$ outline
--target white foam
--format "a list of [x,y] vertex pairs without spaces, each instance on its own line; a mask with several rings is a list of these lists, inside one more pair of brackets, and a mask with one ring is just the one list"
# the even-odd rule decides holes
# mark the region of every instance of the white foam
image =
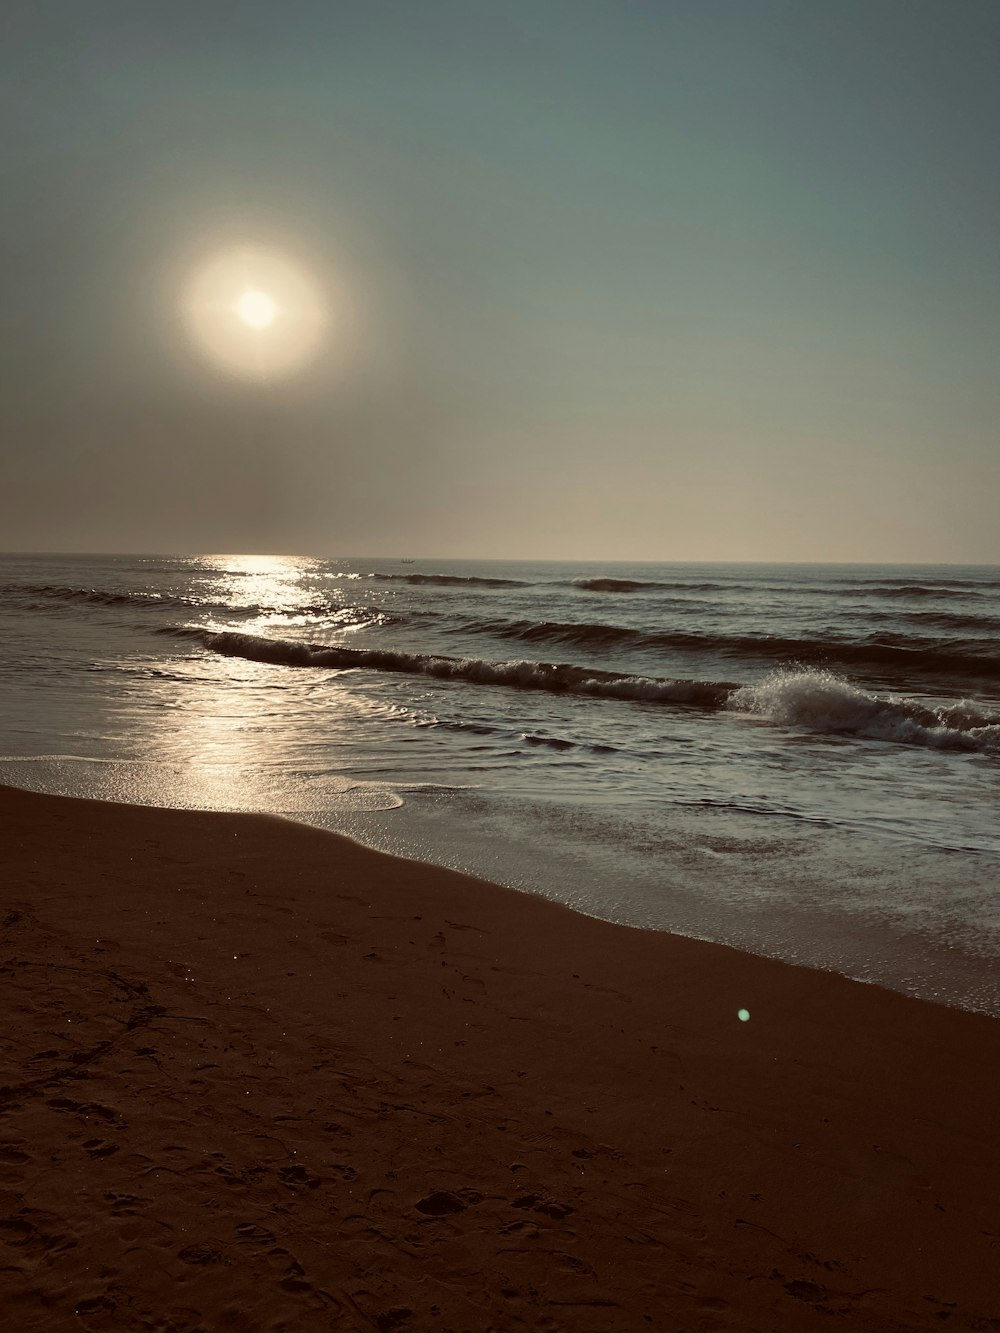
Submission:
[[754,715],[779,724],[834,734],[850,734],[874,739],[933,748],[987,752],[1000,751],[1000,723],[980,713],[967,701],[935,711],[907,699],[885,698],[866,691],[826,670],[776,671],[761,681],[733,692],[726,705],[729,710]]

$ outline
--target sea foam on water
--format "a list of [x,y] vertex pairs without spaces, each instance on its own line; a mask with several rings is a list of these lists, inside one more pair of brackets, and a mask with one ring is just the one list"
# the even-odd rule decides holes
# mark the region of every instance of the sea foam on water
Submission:
[[0,557],[0,608],[4,621],[0,730],[0,781],[101,799],[289,813],[385,847],[545,892],[597,916],[709,938],[1000,1014],[997,796],[1000,790],[1000,569],[979,567],[672,565],[363,560],[203,555],[167,557]]
[[855,735],[884,741],[960,750],[1000,750],[1000,722],[976,712],[966,701],[947,709],[933,710],[906,699],[887,699],[868,692],[826,670],[776,671],[757,683],[739,688],[728,698],[728,710],[754,715],[773,723],[827,733]]

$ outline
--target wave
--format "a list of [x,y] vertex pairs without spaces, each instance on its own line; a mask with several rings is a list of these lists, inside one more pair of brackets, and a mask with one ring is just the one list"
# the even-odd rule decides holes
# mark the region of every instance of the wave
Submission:
[[450,632],[482,634],[528,642],[547,642],[586,646],[635,645],[642,646],[652,638],[649,632],[628,627],[591,623],[532,621],[507,621],[495,620],[465,622],[454,626]]
[[495,737],[507,740],[515,740],[533,747],[551,748],[559,751],[582,750],[598,754],[619,753],[618,747],[606,743],[586,742],[536,732],[512,731],[507,728],[472,720],[441,719],[433,716],[419,721],[414,725],[422,729],[439,729],[461,734],[482,737]]
[[323,616],[329,624],[353,625],[396,623],[399,619],[378,608],[361,604],[352,606],[334,605],[322,602],[282,607],[256,603],[232,603],[166,594],[136,591],[122,592],[57,585],[16,585],[0,590],[5,593],[64,603],[81,603],[111,608],[122,607],[144,610],[186,610],[202,612],[219,612],[231,618],[251,618],[264,615],[301,616]]
[[995,645],[974,640],[929,641],[917,636],[872,636],[862,639],[806,639],[777,636],[716,635],[684,631],[654,631],[601,623],[496,620],[461,623],[453,632],[488,634],[495,637],[530,642],[558,643],[593,648],[610,647],[660,649],[689,653],[712,654],[748,660],[779,660],[814,666],[836,663],[847,666],[878,668],[895,667],[911,673],[985,676],[1000,671],[1000,661],[992,651]]
[[229,631],[219,632],[193,627],[170,627],[157,632],[195,641],[216,653],[269,664],[346,670],[361,669],[416,675],[555,693],[704,707],[719,707],[738,686],[732,683],[667,679],[525,660],[497,662],[474,658],[458,658],[373,649],[356,649],[257,636]]
[[1000,716],[986,715],[966,700],[937,710],[905,699],[889,699],[867,692],[827,671],[777,672],[762,681],[733,691],[725,706],[730,711],[754,715],[768,721],[827,734],[847,735],[939,749],[1000,753]]
[[4,593],[67,602],[80,602],[111,607],[118,606],[182,608],[205,607],[211,609],[225,609],[221,604],[196,601],[167,594],[136,592],[117,592],[109,590],[80,588],[60,585],[41,584],[37,585],[14,585],[4,589]]
[[897,598],[954,597],[979,596],[981,589],[987,589],[993,586],[989,584],[965,584],[956,582],[948,584],[918,584],[894,583],[883,585],[861,585],[835,591],[842,597],[859,596],[859,595]]
[[606,577],[579,578],[551,583],[544,581],[500,577],[468,576],[422,573],[375,572],[369,576],[377,580],[403,582],[416,585],[425,584],[449,586],[510,587],[535,587],[546,586],[571,587],[586,591],[605,592],[627,592],[647,590],[708,591],[741,588],[751,585],[735,585],[712,582],[660,581]]
[[403,582],[414,585],[464,586],[468,585],[488,587],[523,586],[530,586],[530,581],[509,578],[448,575],[439,574],[374,572],[371,577],[378,580]]
[[[773,723],[829,734],[846,735],[938,749],[1000,754],[1000,715],[987,714],[968,700],[934,709],[911,700],[874,695],[825,670],[777,671],[756,684],[742,686],[729,682],[671,679],[592,670],[573,665],[520,660],[503,662],[323,645],[191,627],[171,627],[156,632],[197,642],[214,653],[268,664],[325,669],[383,671],[550,693],[681,706],[751,715]],[[462,728],[491,735],[493,728],[469,721]]]
[[590,578],[577,578],[570,581],[568,585],[585,591],[604,592],[631,592],[647,590],[708,591],[729,589],[730,585],[708,582],[699,582],[673,581],[669,582],[627,579],[608,577],[592,577]]
[[958,589],[971,588],[1000,589],[1000,580],[992,578],[968,578],[964,579],[948,578],[930,578],[913,576],[901,577],[894,578],[881,578],[878,586],[889,587],[904,587],[911,586],[920,587],[931,584],[936,588],[954,588]]
[[865,619],[871,623],[883,623],[896,626],[905,624],[923,628],[942,629],[960,633],[972,631],[976,635],[1000,635],[1000,618],[976,611],[965,613],[955,611],[894,608],[885,610],[865,609]]
[[875,597],[880,598],[976,597],[1000,588],[1000,582],[986,581],[941,580],[918,582],[914,580],[888,580],[877,583],[844,582],[835,586],[804,583],[662,581],[607,577],[577,577],[566,585],[585,591],[608,593],[627,593],[649,591],[710,592],[769,594],[834,597],[847,601],[853,598]]
[[603,755],[620,753],[619,747],[602,743],[573,741],[565,738],[529,732],[520,732],[518,738],[524,743],[534,747],[549,748],[561,752],[575,749]]

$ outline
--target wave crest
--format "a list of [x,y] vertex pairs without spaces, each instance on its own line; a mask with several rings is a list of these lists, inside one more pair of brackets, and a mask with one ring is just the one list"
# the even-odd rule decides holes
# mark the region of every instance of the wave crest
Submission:
[[391,650],[357,649],[258,636],[231,631],[217,632],[195,627],[171,627],[157,632],[197,642],[214,653],[268,664],[309,668],[382,671],[518,689],[727,711],[755,716],[773,723],[831,735],[846,735],[939,749],[1000,753],[1000,716],[985,714],[972,702],[966,700],[934,709],[910,700],[880,697],[824,670],[777,671],[755,684],[742,686],[728,682],[652,677],[527,660],[502,661],[417,654]]
[[978,677],[990,675],[1000,666],[992,643],[977,639],[928,640],[914,635],[874,635],[860,639],[815,639],[762,635],[719,635],[681,630],[661,631],[594,623],[489,620],[463,623],[456,629],[527,642],[548,642],[581,646],[662,649],[769,662],[777,660],[818,668],[833,663],[849,667],[876,669],[894,668],[919,674],[944,674]]
[[17,585],[0,590],[21,597],[28,596],[58,603],[78,603],[110,608],[126,607],[141,610],[183,610],[201,612],[220,612],[231,618],[246,619],[267,615],[292,617],[323,616],[331,623],[355,626],[394,623],[398,618],[378,608],[362,604],[345,606],[321,602],[296,604],[292,606],[278,606],[256,603],[222,602],[209,598],[185,597],[172,594],[137,591],[119,592],[111,589],[85,588],[60,585],[41,584],[37,585]]
[[52,601],[79,602],[104,606],[165,607],[170,608],[208,606],[216,605],[211,603],[200,603],[194,600],[165,594],[136,591],[118,592],[110,590],[47,584],[34,585],[19,585],[3,590],[22,596],[26,595]]
[[471,586],[495,587],[518,586],[527,586],[527,580],[495,577],[463,576],[425,573],[398,573],[375,572],[370,576],[377,580],[403,582],[414,585]]
[[910,700],[880,698],[826,671],[776,672],[760,682],[735,690],[726,702],[728,710],[754,715],[775,723],[827,734],[855,735],[860,737],[939,749],[1000,752],[1000,718],[986,715],[967,702],[933,710]]
[[356,649],[251,635],[233,631],[215,632],[195,627],[173,627],[159,632],[194,641],[216,653],[268,664],[333,669],[367,669],[550,692],[711,708],[719,707],[737,687],[732,683],[666,679],[525,660],[496,662],[475,658],[458,658],[373,649]]
[[669,582],[615,578],[611,577],[574,578],[569,585],[585,591],[604,592],[630,592],[648,590],[710,591],[723,589],[725,585],[709,582]]

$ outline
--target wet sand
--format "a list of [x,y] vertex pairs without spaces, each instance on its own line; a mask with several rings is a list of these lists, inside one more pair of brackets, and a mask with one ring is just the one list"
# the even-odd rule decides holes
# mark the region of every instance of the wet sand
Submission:
[[41,796],[0,788],[3,1039],[0,1085],[0,1305],[6,1327],[19,1330],[279,1331],[346,1330],[622,1330],[1000,1329],[1000,1022],[700,942],[617,927],[455,873],[374,853],[336,836],[271,818],[167,811]]

